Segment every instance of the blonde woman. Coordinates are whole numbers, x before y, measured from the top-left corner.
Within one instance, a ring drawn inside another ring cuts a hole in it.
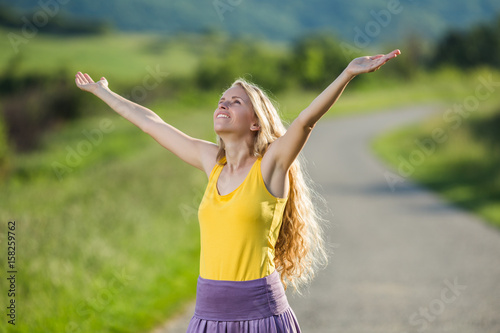
[[[327,263],[321,231],[297,158],[316,123],[335,103],[348,83],[357,75],[377,70],[389,60],[400,54],[398,49],[388,54],[354,59],[338,77],[285,129],[273,104],[260,88],[244,80],[238,79],[223,94],[213,115],[214,129],[217,135],[217,143],[192,138],[168,124],[152,111],[125,99],[111,91],[105,78],[95,83],[88,74],[76,73],[76,84],[80,89],[93,93],[117,112],[151,136],[160,144],[187,163],[206,173],[208,184],[199,208],[199,219],[201,234],[200,274],[198,280],[195,312],[189,324],[188,332],[198,333],[207,332],[300,332],[298,321],[288,303],[285,293],[287,283],[297,288],[311,279],[318,264]]]

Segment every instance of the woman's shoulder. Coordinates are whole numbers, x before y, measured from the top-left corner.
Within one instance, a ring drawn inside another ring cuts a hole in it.
[[[201,158],[202,162],[203,170],[206,174],[208,178],[209,177],[213,170],[218,164],[222,159],[217,160],[218,150],[218,146],[214,144],[215,145],[211,146],[207,149],[201,150],[200,154],[202,155]]]

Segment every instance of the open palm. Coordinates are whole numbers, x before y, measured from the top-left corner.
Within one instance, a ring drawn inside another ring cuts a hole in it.
[[[373,56],[368,56],[356,58],[350,62],[348,66],[347,65],[347,70],[350,74],[355,75],[376,71],[377,70],[388,61],[393,58],[402,53],[397,49],[387,54],[381,54]]]
[[[93,93],[98,89],[101,88],[107,88],[108,86],[108,82],[103,76],[100,81],[96,82],[94,82],[92,78],[86,73],[84,74],[80,72],[78,72],[75,76],[75,82],[78,88]]]

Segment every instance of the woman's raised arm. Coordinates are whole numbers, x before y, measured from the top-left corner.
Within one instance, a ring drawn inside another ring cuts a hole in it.
[[[149,109],[126,99],[110,90],[106,79],[103,76],[98,82],[94,82],[90,75],[77,72],[75,79],[76,85],[81,89],[92,93],[109,105],[115,111],[138,127],[144,132],[153,137],[157,142],[187,163],[209,174],[215,163],[215,159],[218,149],[216,144],[206,141],[197,139],[189,136],[172,126],[163,121],[158,115]]]
[[[287,171],[306,143],[311,132],[317,122],[333,105],[338,99],[349,82],[357,75],[370,72],[377,70],[388,61],[400,54],[400,50],[395,50],[385,55],[379,55],[368,57],[362,57],[352,60],[343,72],[317,97],[312,102],[307,108],[302,111],[299,115],[292,123],[285,134],[272,143],[267,153],[271,165],[284,173]]]

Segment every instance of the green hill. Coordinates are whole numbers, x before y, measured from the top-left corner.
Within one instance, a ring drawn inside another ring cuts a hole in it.
[[[287,40],[307,32],[319,29],[328,30],[347,41],[353,41],[364,33],[368,38],[370,43],[380,43],[416,34],[426,38],[435,38],[451,27],[467,27],[472,23],[493,18],[500,10],[500,2],[496,0],[454,0],[433,1],[427,0],[362,0],[340,1],[312,0],[307,2],[295,0],[282,1],[246,0],[210,0],[172,1],[150,0],[65,1],[51,0],[40,1],[32,0],[0,0],[0,4],[17,10],[28,18],[32,19],[32,13],[43,10],[41,4],[46,3],[46,12],[64,12],[68,17],[106,21],[119,30],[127,31],[196,32],[215,29],[236,35],[251,35],[273,39]]]

